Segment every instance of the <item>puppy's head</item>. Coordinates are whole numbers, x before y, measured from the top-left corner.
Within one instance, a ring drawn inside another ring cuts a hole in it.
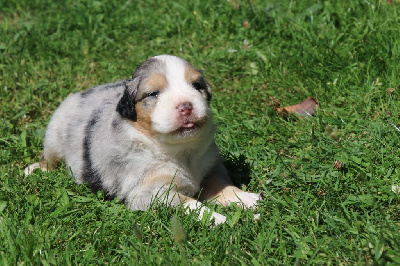
[[[201,72],[179,57],[165,55],[150,58],[137,68],[131,80],[126,81],[126,88],[124,94],[117,107],[117,110],[121,116],[131,120],[134,127],[144,134],[159,138],[161,141],[169,143],[181,143],[195,140],[204,132],[208,130],[212,127],[211,115],[209,105],[211,98],[210,86],[206,81]]]

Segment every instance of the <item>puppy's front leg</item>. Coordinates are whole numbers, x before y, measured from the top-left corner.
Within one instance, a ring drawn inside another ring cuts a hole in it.
[[[198,213],[200,221],[203,217],[205,212],[210,212],[212,211],[208,208],[202,205],[202,203],[192,198],[187,198],[185,203],[183,205],[189,209],[198,211]],[[214,218],[214,222],[216,226],[217,225],[225,222],[226,221],[226,217],[225,216],[215,212],[212,212],[211,214],[211,218]]]
[[[232,181],[229,177],[226,168],[220,162],[211,172],[208,176],[205,177],[202,183],[202,190],[200,196],[200,200],[211,200],[226,206],[233,202],[242,205],[246,208],[250,208],[256,206],[258,201],[262,199],[260,195],[255,193],[245,192],[233,185]]]
[[[217,225],[226,222],[226,217],[218,213],[212,211],[200,202],[193,198],[182,194],[176,186],[172,186],[170,183],[166,183],[162,184],[158,183],[160,184],[145,185],[140,188],[140,192],[134,192],[129,196],[130,200],[128,200],[127,204],[131,209],[136,210],[147,210],[151,206],[151,202],[155,200],[166,204],[170,206],[175,207],[179,205],[183,205],[187,211],[193,210],[198,212],[198,218],[201,220],[206,212],[210,213],[210,218],[214,218],[215,225]]]

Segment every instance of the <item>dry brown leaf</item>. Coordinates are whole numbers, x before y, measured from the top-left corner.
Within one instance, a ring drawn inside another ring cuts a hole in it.
[[[312,97],[308,97],[307,99],[302,102],[301,103],[281,108],[276,108],[277,113],[281,116],[286,117],[290,114],[290,113],[299,115],[299,117],[303,117],[312,116],[315,112],[318,105],[316,98]]]

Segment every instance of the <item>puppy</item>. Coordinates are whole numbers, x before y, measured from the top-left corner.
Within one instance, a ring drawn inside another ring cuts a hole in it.
[[[138,67],[131,79],[94,87],[84,92],[72,94],[64,100],[55,112],[48,125],[44,140],[43,160],[26,168],[24,174],[29,175],[36,167],[45,171],[53,169],[58,160],[64,160],[70,169],[77,183],[88,183],[93,191],[103,190],[108,196],[121,198],[131,210],[146,210],[155,198],[162,199],[164,203],[174,206],[182,203],[191,209],[198,209],[200,218],[207,209],[196,200],[207,200],[226,205],[234,202],[247,207],[253,207],[261,197],[257,194],[245,192],[233,185],[221,161],[218,148],[214,142],[215,127],[212,120],[209,103],[211,99],[210,87],[201,72],[179,57],[162,55],[150,58]],[[222,215],[215,212],[211,214],[216,224],[223,223],[226,218]]]

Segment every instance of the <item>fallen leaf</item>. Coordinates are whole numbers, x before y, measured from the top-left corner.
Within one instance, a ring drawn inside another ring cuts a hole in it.
[[[342,168],[342,162],[340,160],[336,160],[334,164],[334,169],[339,170]]]
[[[307,99],[302,102],[301,103],[281,108],[276,108],[277,113],[281,116],[286,118],[290,113],[299,115],[299,117],[303,117],[312,116],[315,112],[318,105],[316,98],[312,97],[308,97]]]

